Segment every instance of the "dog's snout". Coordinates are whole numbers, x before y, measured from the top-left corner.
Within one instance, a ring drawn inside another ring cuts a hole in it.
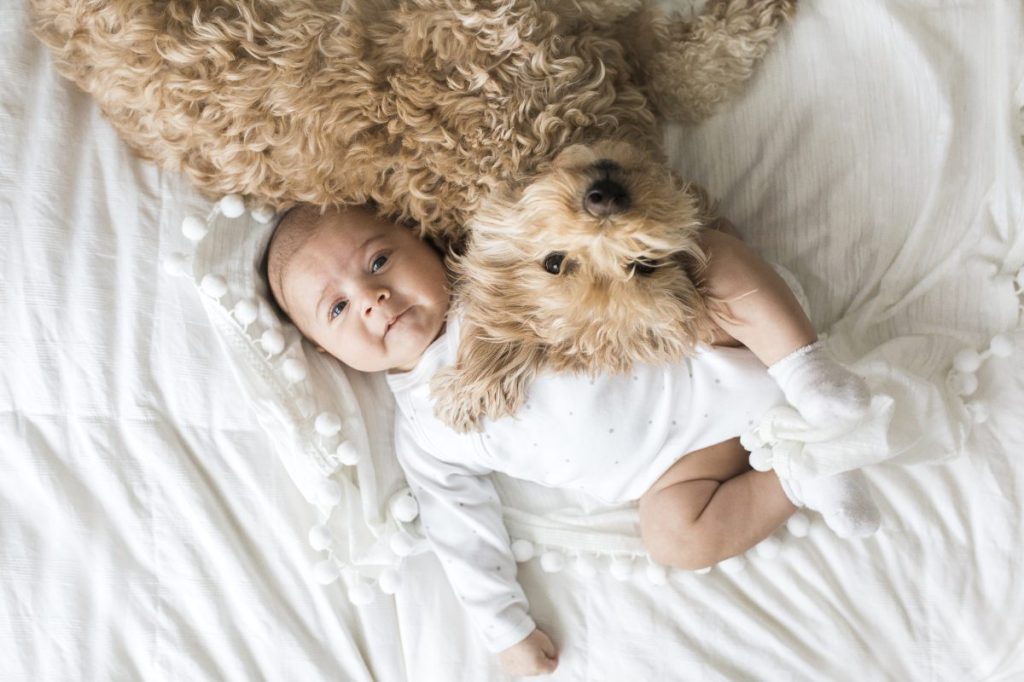
[[[596,217],[605,217],[624,212],[629,208],[630,202],[629,194],[625,187],[619,183],[608,178],[603,178],[592,183],[584,194],[583,207],[588,213]]]

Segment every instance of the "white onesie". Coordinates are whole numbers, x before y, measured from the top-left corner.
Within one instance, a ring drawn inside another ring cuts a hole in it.
[[[771,407],[785,402],[781,392],[756,357],[744,348],[705,348],[681,363],[666,366],[636,365],[629,374],[596,376],[543,373],[532,383],[524,407],[514,416],[484,421],[482,433],[458,434],[434,417],[428,386],[434,373],[455,362],[460,320],[449,320],[447,331],[431,345],[411,372],[386,375],[399,409],[396,418],[396,453],[419,504],[425,533],[443,565],[451,585],[492,651],[500,651],[524,639],[534,628],[525,597],[515,578],[516,568],[497,495],[488,474],[495,471],[548,486],[579,489],[611,504],[637,500],[682,455],[740,435]]]

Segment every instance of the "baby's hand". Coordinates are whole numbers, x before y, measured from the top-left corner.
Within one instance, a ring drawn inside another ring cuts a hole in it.
[[[557,667],[558,663],[557,650],[549,638],[544,632],[537,628],[524,640],[506,649],[499,654],[499,660],[505,671],[514,676],[532,676],[552,673]]]

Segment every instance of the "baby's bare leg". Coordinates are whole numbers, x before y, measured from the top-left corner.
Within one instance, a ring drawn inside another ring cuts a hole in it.
[[[724,229],[702,231],[702,243],[710,258],[704,277],[708,292],[717,302],[713,313],[715,320],[724,331],[747,347],[766,365],[771,365],[796,350],[817,341],[817,333],[784,280],[746,244]]]
[[[796,507],[788,500],[775,473],[752,471],[748,464],[748,454],[740,445],[737,438],[686,455],[671,467],[640,500],[639,507],[642,539],[650,554],[656,561],[679,568],[692,569],[702,568],[743,552],[767,537],[796,511]]]

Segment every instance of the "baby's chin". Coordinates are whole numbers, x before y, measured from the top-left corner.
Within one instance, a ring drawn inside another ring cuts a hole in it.
[[[389,346],[389,352],[390,360],[388,369],[389,373],[398,373],[412,370],[418,363],[421,358],[438,334],[432,336],[429,332],[405,333],[400,339],[395,339]]]

